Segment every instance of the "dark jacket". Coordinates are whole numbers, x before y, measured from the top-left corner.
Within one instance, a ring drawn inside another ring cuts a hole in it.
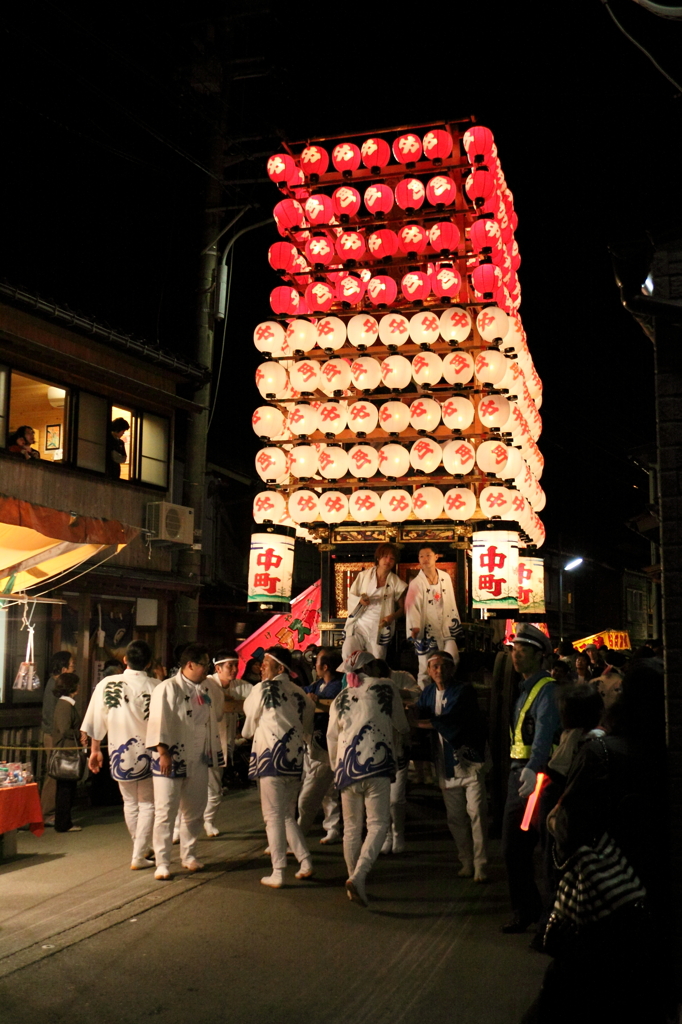
[[[52,735],[53,742],[56,747],[62,740],[64,746],[76,746],[80,745],[79,733],[81,721],[81,717],[76,707],[67,700],[59,698],[56,703],[54,713]]]
[[[430,718],[434,729],[444,740],[443,749],[446,778],[452,778],[457,760],[456,752],[465,747],[467,760],[482,763],[485,757],[486,729],[484,719],[480,711],[476,692],[473,686],[466,683],[454,682],[445,687],[441,715],[435,714],[437,688],[435,683],[428,684],[420,696],[416,705],[420,718]]]

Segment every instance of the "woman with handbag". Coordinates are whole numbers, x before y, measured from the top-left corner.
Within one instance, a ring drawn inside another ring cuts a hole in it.
[[[79,678],[76,673],[62,673],[55,684],[54,692],[57,697],[54,713],[52,739],[54,748],[48,770],[56,779],[55,832],[80,832],[82,827],[72,824],[71,812],[79,777],[84,773],[80,765],[85,763],[79,751],[67,750],[63,748],[73,748],[81,746],[79,733],[81,721],[74,698],[78,690]],[[56,773],[67,774],[64,767],[59,761],[60,748],[77,767],[66,768],[74,778],[59,777]]]

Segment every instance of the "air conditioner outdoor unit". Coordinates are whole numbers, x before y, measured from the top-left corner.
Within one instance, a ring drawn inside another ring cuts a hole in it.
[[[194,540],[194,509],[165,502],[155,502],[147,505],[147,520],[146,527],[150,534],[152,541],[188,545],[192,545]]]

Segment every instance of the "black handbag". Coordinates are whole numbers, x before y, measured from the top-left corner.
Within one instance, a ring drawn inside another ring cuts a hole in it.
[[[80,747],[76,749],[57,746],[50,753],[47,766],[47,774],[56,780],[71,781],[79,782],[84,774],[86,763],[86,752]],[[74,743],[78,740],[65,738],[62,742],[69,742]]]

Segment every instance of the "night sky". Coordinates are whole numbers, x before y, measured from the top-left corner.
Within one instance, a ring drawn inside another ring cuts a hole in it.
[[[223,97],[227,170],[221,206],[254,205],[240,223],[254,223],[268,215],[280,196],[264,175],[266,155],[279,149],[278,138],[295,140],[353,130],[359,133],[473,114],[493,131],[519,219],[523,321],[536,366],[544,382],[543,431],[548,548],[555,545],[637,568],[649,562],[649,546],[622,525],[648,501],[648,479],[627,457],[632,449],[655,441],[652,345],[619,303],[608,247],[670,227],[679,221],[682,97],[618,30],[599,0],[578,0],[569,4],[354,5],[311,10],[266,3],[101,5],[29,2],[5,14],[2,32],[2,229],[0,233],[0,275],[7,281],[191,359],[197,266],[209,136],[214,130],[215,99],[208,101],[199,88],[207,22],[216,25],[215,44],[230,69]],[[255,404],[253,327],[269,315],[268,294],[278,280],[266,263],[267,246],[278,237],[273,227],[248,234],[236,247],[224,373],[209,442],[209,458],[251,471],[258,444],[249,422]],[[659,19],[629,0],[613,0],[613,13],[677,81],[682,81],[682,23]],[[227,390],[241,372],[245,386]]]

